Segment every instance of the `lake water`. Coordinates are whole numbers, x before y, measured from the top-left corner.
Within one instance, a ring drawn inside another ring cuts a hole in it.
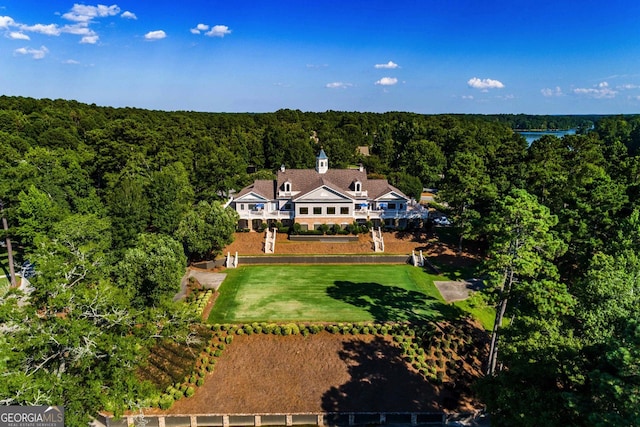
[[[540,138],[545,135],[553,135],[559,138],[561,138],[566,135],[573,135],[576,133],[576,129],[571,129],[567,130],[560,130],[554,131],[550,130],[546,131],[529,131],[517,132],[524,136],[526,140],[529,145],[534,141]]]

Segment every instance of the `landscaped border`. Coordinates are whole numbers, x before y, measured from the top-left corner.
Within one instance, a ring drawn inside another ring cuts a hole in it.
[[[479,337],[472,335],[477,326],[468,321],[456,322],[434,322],[415,324],[407,322],[391,323],[333,323],[329,324],[309,323],[276,323],[256,322],[249,324],[215,324],[210,326],[211,336],[189,369],[185,371],[181,379],[167,385],[154,384],[165,391],[139,404],[143,407],[155,407],[167,411],[176,400],[192,396],[197,388],[203,385],[207,376],[215,370],[217,361],[227,347],[233,343],[235,336],[261,334],[270,334],[284,337],[294,335],[306,336],[325,333],[354,336],[363,335],[388,336],[393,344],[400,348],[404,361],[427,381],[435,385],[452,380],[458,376],[468,374],[464,368],[481,358],[481,353],[486,346],[479,343]],[[176,368],[170,363],[165,363],[167,369]],[[175,379],[176,373],[172,372],[169,376]],[[177,350],[170,353],[178,354]]]

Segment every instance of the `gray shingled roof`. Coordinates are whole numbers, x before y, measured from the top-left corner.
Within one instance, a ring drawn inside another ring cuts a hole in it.
[[[358,169],[329,169],[326,173],[322,174],[313,169],[289,169],[282,171],[278,171],[277,176],[275,192],[277,194],[278,189],[283,189],[286,181],[290,182],[292,192],[301,192],[296,195],[296,199],[324,185],[334,189],[342,193],[355,190],[354,183],[358,180],[362,185],[362,191],[367,191],[369,199],[375,199],[383,195],[393,191],[407,198],[400,190],[389,184],[387,180],[383,179],[368,179],[365,171],[361,171]]]
[[[274,200],[276,197],[275,185],[273,180],[255,180],[254,183],[244,188],[237,194],[236,199],[241,197],[247,194],[252,192],[261,196],[269,200]]]

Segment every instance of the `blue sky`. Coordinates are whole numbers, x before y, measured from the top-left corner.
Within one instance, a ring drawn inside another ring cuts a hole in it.
[[[408,111],[420,113],[460,113],[599,114],[640,113],[640,2],[636,0],[583,1],[563,0],[468,1],[464,0],[397,0],[197,1],[137,0],[97,3],[77,3],[58,0],[0,0],[0,94],[41,98],[63,98],[106,106],[220,112],[266,112],[287,108],[309,111]]]

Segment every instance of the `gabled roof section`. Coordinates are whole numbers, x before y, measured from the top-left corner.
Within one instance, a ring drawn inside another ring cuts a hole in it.
[[[397,196],[391,196],[389,197],[400,198],[407,200],[411,199],[401,191],[392,185],[388,183],[387,179],[377,179],[368,181],[368,195],[370,199],[377,200],[388,195],[392,193]],[[364,184],[363,187],[364,190]]]
[[[242,189],[235,198],[235,200],[243,199],[254,200],[258,199],[267,200],[271,200],[275,199],[275,188],[273,180],[255,180],[254,183]]]
[[[324,184],[317,188],[300,195],[299,195],[292,200],[298,202],[306,200],[323,201],[327,201],[344,200],[346,201],[353,200],[353,198],[335,189],[328,185]]]
[[[319,155],[318,153],[317,159],[328,159],[328,157],[324,151],[325,150],[321,149]]]
[[[409,200],[409,198],[401,192],[399,190],[397,191],[390,191],[375,198],[374,200],[378,201],[383,200],[396,200],[400,199]]]

